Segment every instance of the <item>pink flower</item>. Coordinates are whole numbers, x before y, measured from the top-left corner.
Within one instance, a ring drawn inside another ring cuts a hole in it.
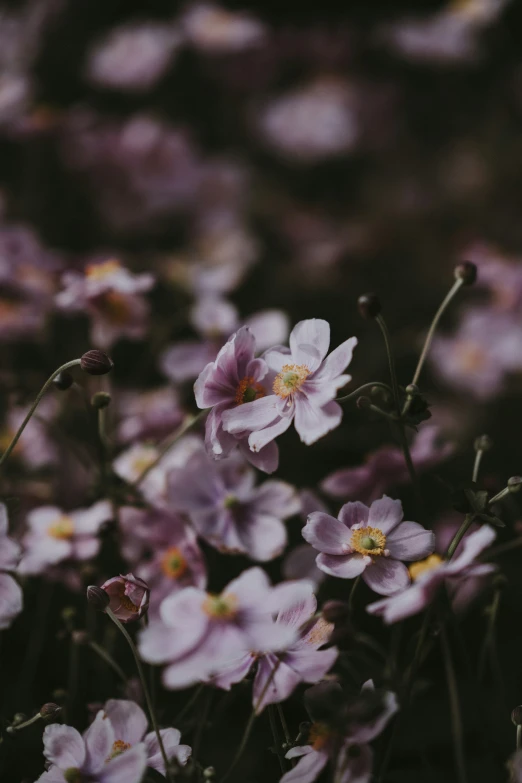
[[[121,392],[118,396],[118,403],[120,419],[118,427],[118,441],[123,444],[146,439],[160,440],[164,438],[181,424],[183,415],[176,392],[168,386],[145,391],[139,391]]]
[[[100,547],[98,534],[102,525],[113,517],[110,501],[100,501],[89,508],[66,512],[55,506],[45,506],[35,509],[28,514],[27,519],[29,530],[23,538],[24,553],[18,569],[19,573],[33,575],[45,572],[47,568],[67,560],[88,560],[96,556]]]
[[[234,580],[218,595],[189,587],[165,599],[161,605],[159,620],[152,620],[148,628],[141,632],[139,647],[143,659],[153,664],[168,664],[163,673],[164,686],[171,689],[184,688],[199,681],[207,681],[223,667],[226,662],[253,649],[262,649],[267,652],[282,650],[291,645],[297,635],[296,630],[282,624],[274,623],[272,617],[272,589],[264,572],[259,568],[250,568]]]
[[[368,456],[364,464],[353,468],[344,468],[334,471],[321,482],[321,490],[332,497],[351,500],[356,498],[366,503],[370,503],[394,486],[409,483],[410,479],[402,450],[391,446],[383,446]],[[453,451],[453,445],[446,443],[438,444],[438,428],[434,426],[424,426],[416,436],[411,446],[411,455],[417,472],[431,468],[449,456]]]
[[[21,588],[15,580],[8,572],[15,570],[20,558],[21,550],[20,545],[7,536],[8,528],[7,510],[5,504],[0,504],[0,630],[8,628],[16,616],[23,610],[23,597]]]
[[[123,506],[120,510],[119,519],[122,532],[122,553],[132,565],[133,573],[145,580],[151,589],[151,600],[149,614],[158,612],[161,601],[170,594],[189,586],[193,586],[205,589],[207,580],[204,557],[198,545],[195,532],[179,515],[167,511],[155,509],[145,510]]]
[[[326,674],[336,660],[338,653],[334,647],[324,651],[319,649],[328,639],[333,627],[321,618],[314,619],[317,606],[312,583],[304,581],[284,583],[274,588],[272,604],[276,612],[275,623],[297,630],[298,635],[295,641],[283,652],[265,653],[264,647],[258,650],[252,650],[228,662],[212,679],[213,683],[227,690],[246,676],[253,666],[257,665],[253,689],[253,704],[258,714],[269,704],[285,701],[300,682],[316,683]]]
[[[234,434],[250,432],[248,442],[251,449],[258,452],[279,435],[286,431],[294,419],[297,432],[303,442],[309,445],[340,424],[343,409],[333,400],[338,392],[352,377],[342,373],[351,360],[357,338],[350,338],[326,357],[330,340],[330,326],[325,320],[311,319],[297,323],[290,335],[290,349],[282,348],[269,350],[264,356],[264,360],[275,375],[272,386],[273,393],[249,403],[223,412],[223,427],[225,431]]]
[[[316,561],[320,569],[334,576],[351,579],[361,575],[370,588],[383,595],[390,595],[406,588],[410,582],[408,570],[401,560],[412,561],[427,557],[433,552],[435,544],[434,534],[415,522],[402,521],[403,513],[401,502],[385,496],[373,502],[369,508],[360,502],[348,503],[341,508],[338,520],[323,512],[313,512],[302,532],[303,536],[313,547],[321,552]]]
[[[146,613],[149,605],[150,593],[150,589],[146,582],[142,579],[133,575],[131,572],[126,575],[122,575],[111,578],[104,583],[101,587],[110,597],[109,608],[116,617],[122,622],[127,622],[139,619]]]
[[[262,469],[271,474],[278,466],[278,450],[276,444],[268,444],[255,456],[249,449],[246,440],[248,433],[229,434],[223,430],[223,416],[226,411],[247,405],[251,402],[265,397],[268,390],[263,381],[269,370],[265,360],[255,357],[255,338],[248,328],[242,326],[228,341],[219,352],[215,361],[208,364],[199,376],[194,387],[197,405],[201,408],[212,408],[206,419],[206,448],[216,458],[226,457],[236,445],[240,445],[245,456]]]
[[[414,583],[398,594],[371,604],[366,608],[370,613],[382,616],[387,624],[397,622],[420,612],[431,603],[442,586],[446,585],[451,596],[456,597],[466,587],[466,582],[492,573],[495,569],[494,565],[474,563],[477,556],[496,538],[494,529],[485,525],[463,540],[461,554],[448,561],[443,561],[439,555],[432,555],[422,562],[415,563],[409,568]]]
[[[239,52],[256,46],[263,42],[266,32],[264,25],[254,17],[244,12],[232,12],[223,7],[212,3],[200,2],[192,5],[182,17],[183,30],[189,42],[198,49],[211,53]]]
[[[111,259],[102,262],[98,262],[87,265],[83,274],[74,271],[65,273],[63,279],[65,288],[56,297],[57,306],[66,311],[85,311],[91,316],[91,338],[94,344],[106,349],[123,336],[129,339],[140,339],[145,335],[148,323],[148,305],[141,294],[151,289],[154,284],[154,277],[150,274],[134,275],[117,260]]]
[[[255,487],[255,472],[247,466],[238,454],[216,463],[204,453],[195,453],[183,469],[171,472],[168,479],[168,496],[172,507],[188,514],[198,534],[221,551],[231,553],[242,553],[257,561],[268,561],[279,555],[286,545],[287,535],[284,520],[300,511],[300,503],[295,489],[285,482],[273,480],[266,481],[259,486]]]

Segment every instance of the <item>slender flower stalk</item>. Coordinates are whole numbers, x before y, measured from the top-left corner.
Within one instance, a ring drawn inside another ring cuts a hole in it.
[[[375,319],[381,330],[385,343],[389,366],[393,394],[396,410],[399,417],[400,415],[400,405],[399,390],[393,353],[391,347],[390,335],[386,323],[380,313]]]
[[[336,398],[336,402],[345,402],[349,400],[357,397],[362,392],[367,389],[371,389],[376,387],[381,388],[391,394],[393,394],[391,387],[387,384],[380,382],[368,382],[357,388],[356,390],[345,396]]]
[[[274,749],[277,756],[281,772],[286,772],[286,768],[285,759],[282,747],[276,718],[274,705],[269,704],[268,707],[268,713],[274,744]]]
[[[126,640],[130,648],[135,661],[148,709],[149,714],[158,742],[165,767],[167,781],[171,782],[171,778],[169,770],[169,762],[159,728],[157,722],[150,695],[144,672],[143,667],[136,648],[132,639],[125,627],[118,619],[107,605],[105,612],[120,631]]]
[[[94,641],[90,639],[87,644],[91,649],[111,667],[120,678],[124,684],[127,684],[127,678],[125,674],[121,668],[108,652],[101,646]]]
[[[467,514],[462,524],[453,538],[448,547],[446,554],[446,559],[449,560],[452,558],[458,546],[465,535],[468,531],[472,524],[474,520],[474,514]]]
[[[61,373],[81,364],[81,359],[76,359],[66,363],[53,372],[51,376],[47,380],[41,389],[24,419],[10,443],[0,458],[0,468],[1,468],[16,446],[23,432],[34,413],[45,393],[53,383],[54,379]]]
[[[39,712],[31,718],[23,722],[7,727],[6,731],[11,734],[26,728],[36,723],[40,720],[44,720],[42,714]]]
[[[451,716],[453,732],[455,757],[456,761],[459,783],[467,783],[467,774],[466,770],[461,713],[457,682],[456,676],[451,654],[447,632],[443,621],[440,627],[440,636],[449,694],[451,709]]]

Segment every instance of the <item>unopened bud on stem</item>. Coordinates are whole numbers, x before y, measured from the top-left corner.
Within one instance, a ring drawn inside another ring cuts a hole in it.
[[[477,269],[476,265],[468,261],[464,261],[456,266],[454,272],[455,277],[457,280],[461,279],[464,285],[472,285],[476,281],[477,275]]]
[[[110,603],[110,599],[106,591],[95,585],[91,585],[87,587],[87,600],[96,610],[104,612]]]
[[[359,296],[357,303],[359,311],[362,317],[366,319],[374,319],[381,313],[382,307],[379,299],[374,293],[370,293]]]
[[[58,716],[61,711],[61,707],[55,703],[50,702],[43,705],[40,710],[40,715],[43,720],[47,722],[52,722]]]
[[[489,450],[493,447],[493,442],[488,435],[483,435],[476,438],[474,444],[475,451],[480,451],[484,452]]]
[[[104,352],[94,349],[89,351],[88,351],[81,357],[80,364],[82,370],[89,374],[97,376],[106,374],[110,372],[114,366],[112,361]]]
[[[91,404],[95,409],[100,410],[106,408],[110,405],[112,399],[110,394],[106,392],[101,391],[94,394],[91,399]]]

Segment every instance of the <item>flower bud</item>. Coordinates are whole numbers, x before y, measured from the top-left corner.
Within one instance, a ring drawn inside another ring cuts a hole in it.
[[[493,447],[493,442],[488,435],[483,435],[476,438],[474,444],[475,451],[480,451],[484,452],[489,450]]]
[[[80,364],[81,368],[88,374],[97,376],[109,373],[113,367],[113,362],[106,354],[99,350],[94,349],[88,351],[81,357]]]
[[[515,493],[519,491],[522,485],[522,477],[518,476],[514,476],[509,478],[507,484],[508,488],[511,493]]]
[[[109,406],[111,402],[111,396],[108,392],[99,391],[94,394],[91,399],[91,404],[95,409],[100,410],[105,408]]]
[[[406,387],[405,391],[407,395],[411,397],[415,396],[419,394],[419,389],[417,385],[415,384],[408,384]]]
[[[104,612],[107,607],[109,606],[110,600],[109,596],[105,590],[95,585],[91,585],[87,587],[87,600],[96,610]]]
[[[356,403],[357,407],[362,410],[367,408],[371,405],[371,401],[369,397],[362,395],[361,396],[357,398]]]
[[[336,624],[347,620],[349,616],[350,612],[348,603],[338,600],[329,600],[324,605],[322,609],[322,613],[325,620],[330,623]]]
[[[511,714],[511,718],[514,725],[518,726],[522,726],[522,705],[520,705],[513,709],[513,710]]]
[[[464,285],[472,285],[476,281],[477,275],[477,269],[476,265],[468,261],[464,261],[456,266],[454,270],[454,275],[457,280],[462,280]]]
[[[56,719],[60,712],[62,708],[58,705],[54,703],[50,702],[51,703],[45,703],[41,708],[39,712],[42,719],[47,722],[51,722]]]
[[[61,391],[65,391],[70,388],[74,381],[73,375],[67,371],[62,371],[53,379],[53,383],[56,388]]]
[[[382,307],[379,299],[374,293],[370,293],[359,296],[357,303],[359,311],[362,317],[366,319],[374,319],[381,313]]]
[[[110,579],[103,584],[101,590],[105,593],[109,607],[115,616],[122,622],[128,622],[138,619],[145,614],[148,608],[150,596],[150,589],[145,581],[129,573],[130,574],[117,576]]]
[[[209,766],[203,770],[203,776],[205,780],[210,780],[215,777],[216,773],[215,768],[211,766]]]

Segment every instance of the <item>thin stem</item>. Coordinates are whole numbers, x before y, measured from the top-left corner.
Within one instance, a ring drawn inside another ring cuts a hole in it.
[[[291,737],[286,719],[284,713],[282,705],[279,702],[276,706],[277,710],[281,723],[285,740],[285,741],[289,746],[291,743]]]
[[[133,641],[126,629],[114,614],[108,606],[105,612],[123,635],[127,642],[130,648],[135,661],[150,717],[158,742],[165,767],[165,772],[167,780],[171,783],[171,778],[169,770],[169,762],[157,722],[150,695],[141,661]]]
[[[488,624],[486,634],[479,659],[478,676],[480,681],[484,673],[487,655],[489,652],[490,656],[493,651],[495,639],[495,626],[499,608],[500,607],[501,589],[496,589],[491,604],[488,608]]]
[[[107,490],[108,466],[108,455],[107,420],[107,408],[102,408],[97,410],[98,437],[99,441],[100,469],[100,473],[101,485],[103,493],[106,494]]]
[[[274,743],[274,749],[279,762],[281,772],[285,774],[286,770],[285,758],[283,753],[274,709],[274,705],[270,704],[268,707],[269,720]]]
[[[462,279],[457,279],[439,307],[433,319],[428,332],[412,381],[412,385],[417,385],[421,373],[431,345],[433,338],[441,317],[464,282]]]
[[[401,446],[408,471],[415,495],[418,508],[424,517],[424,507],[418,478],[411,455],[411,453],[406,436],[403,423],[400,420],[397,424],[398,438]]]
[[[76,359],[66,363],[53,372],[53,373],[47,380],[41,389],[24,419],[18,430],[4,453],[0,456],[0,467],[2,466],[16,446],[24,430],[39,404],[46,391],[51,385],[55,377],[60,373],[70,369],[75,366],[80,365],[81,359]]]
[[[124,684],[127,684],[127,678],[125,674],[121,668],[117,663],[105,649],[92,640],[88,640],[88,645],[93,651],[109,665],[120,678]]]
[[[400,407],[399,389],[397,380],[394,357],[392,352],[390,338],[387,326],[381,314],[379,314],[375,319],[379,326],[383,335],[387,354],[390,374],[395,405],[398,416],[401,414]]]
[[[7,727],[7,732],[12,734],[29,726],[37,722],[43,718],[40,712],[39,712],[31,718],[19,724]]]
[[[449,560],[452,558],[458,546],[472,524],[474,520],[474,514],[467,514],[464,520],[459,529],[451,541],[446,553],[446,559]]]
[[[336,403],[345,402],[356,397],[363,391],[367,389],[371,389],[376,387],[381,388],[387,391],[388,393],[393,394],[392,389],[387,384],[380,382],[370,382],[364,384],[349,394],[340,398],[336,398]]]
[[[190,416],[185,420],[174,434],[160,449],[157,457],[148,465],[131,485],[133,487],[138,487],[143,481],[153,468],[157,466],[168,452],[183,435],[199,422],[209,409],[204,409],[194,416]]]
[[[516,737],[516,750],[520,750],[522,747],[522,726],[517,726]]]
[[[72,635],[70,640],[69,663],[68,681],[67,692],[67,719],[69,723],[74,723],[74,706],[79,669],[79,659],[80,651],[79,646],[74,640]]]
[[[511,491],[509,487],[506,487],[498,493],[492,498],[488,501],[488,506],[492,506],[495,503],[499,501],[508,495]]]
[[[279,658],[267,681],[251,714],[247,724],[240,744],[233,760],[230,766],[221,780],[221,783],[224,783],[230,776],[241,757],[248,741],[257,715],[258,710],[262,703],[266,693],[280,665],[280,660]]]
[[[484,450],[480,449],[476,452],[474,463],[472,475],[472,481],[477,482],[479,474],[480,466],[483,454],[484,454]]]
[[[361,578],[359,575],[355,580],[349,595],[348,604],[348,610],[350,614],[353,614],[355,608],[354,603],[356,591],[360,582]]]
[[[450,700],[451,714],[453,732],[455,757],[458,776],[460,783],[467,783],[467,778],[463,738],[462,722],[457,682],[448,639],[444,623],[441,624],[440,636]]]

